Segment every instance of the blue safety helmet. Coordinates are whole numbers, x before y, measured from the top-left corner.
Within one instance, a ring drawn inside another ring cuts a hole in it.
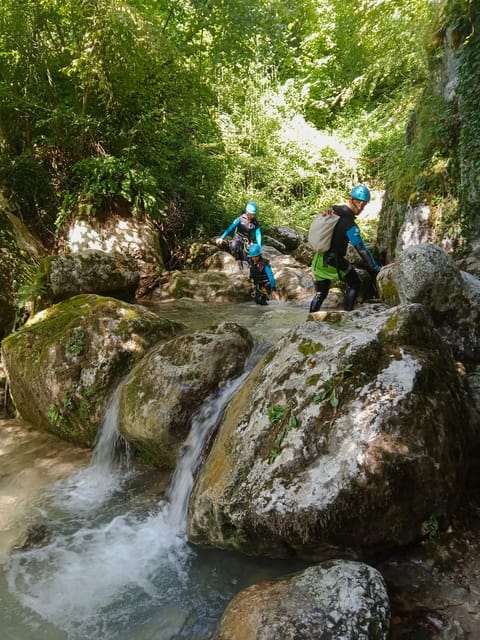
[[[349,195],[354,199],[369,203],[371,196],[369,189],[366,186],[362,185],[358,185],[353,187]]]
[[[251,244],[249,248],[249,256],[252,257],[259,256],[261,253],[261,249],[260,245],[256,244]]]
[[[256,215],[257,213],[257,206],[255,202],[251,201],[250,201],[246,203],[245,209],[245,213],[251,214],[252,215]]]

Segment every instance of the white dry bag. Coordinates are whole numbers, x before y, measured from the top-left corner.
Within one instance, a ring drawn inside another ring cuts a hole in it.
[[[333,232],[336,225],[340,218],[331,208],[329,210],[316,216],[310,226],[308,234],[308,242],[313,249],[317,252],[324,253],[330,249]]]

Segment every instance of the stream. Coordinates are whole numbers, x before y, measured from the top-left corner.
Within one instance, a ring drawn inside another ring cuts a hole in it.
[[[189,545],[185,534],[188,503],[195,473],[205,441],[218,422],[227,403],[265,349],[308,315],[306,305],[272,302],[265,308],[251,303],[223,305],[198,304],[187,300],[171,304],[147,304],[151,309],[187,325],[188,331],[204,328],[220,321],[234,321],[248,328],[256,341],[255,353],[245,373],[206,401],[194,418],[194,424],[173,478],[130,458],[128,447],[117,432],[118,392],[114,393],[99,432],[100,436],[93,452],[77,448],[18,420],[0,420],[0,619],[2,640],[209,640],[232,596],[250,584],[296,571],[304,566],[299,562],[270,560]],[[392,604],[391,640],[463,640],[480,637],[480,482],[475,482],[448,528],[410,548],[402,550],[377,565],[387,581]]]
[[[169,482],[162,474],[130,459],[127,446],[117,432],[118,391],[114,394],[101,426],[99,440],[91,454],[33,430],[21,421],[0,421],[0,501],[4,518],[0,516],[0,617],[3,640],[180,640],[205,640],[210,638],[228,602],[238,591],[259,580],[285,574],[300,568],[300,564],[255,558],[189,545],[186,536],[186,515],[195,472],[208,436],[219,420],[229,400],[248,375],[248,370],[206,401],[194,418],[194,423],[175,473]],[[258,307],[252,303],[212,306],[185,301],[174,305],[156,306],[158,312],[187,324],[189,330],[199,329],[222,320],[230,320],[246,326],[254,336],[256,347],[250,368],[269,344],[273,344],[288,328],[306,319],[306,309],[299,305],[273,302],[267,307]],[[41,532],[40,540],[12,549],[26,531]]]

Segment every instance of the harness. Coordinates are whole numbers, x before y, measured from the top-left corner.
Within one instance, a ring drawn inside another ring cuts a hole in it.
[[[257,220],[249,221],[246,214],[242,214],[239,218],[239,222],[237,228],[236,233],[246,240],[249,243],[252,239],[252,234],[259,226]]]

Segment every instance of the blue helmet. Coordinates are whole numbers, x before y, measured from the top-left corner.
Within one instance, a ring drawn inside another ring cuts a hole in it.
[[[371,195],[369,190],[366,186],[362,185],[358,185],[353,187],[349,195],[354,199],[366,202],[368,203],[371,199]]]
[[[245,208],[245,213],[251,214],[252,215],[256,215],[257,213],[257,206],[255,202],[251,201],[250,201],[246,203]]]
[[[251,244],[249,248],[249,256],[252,257],[259,256],[261,253],[261,249],[260,245],[256,244]]]

